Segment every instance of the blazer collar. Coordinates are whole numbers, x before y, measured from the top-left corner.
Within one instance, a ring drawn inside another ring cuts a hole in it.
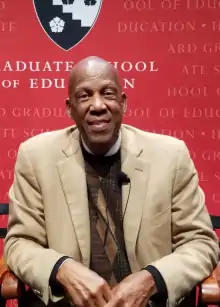
[[[120,133],[121,137],[121,148],[122,160],[124,159],[127,153],[129,153],[138,157],[141,153],[143,149],[137,141],[134,134],[131,133],[128,129],[129,126],[125,125],[123,125],[122,124]],[[80,136],[79,131],[76,126],[73,126],[67,129],[67,141],[63,147],[62,150],[64,154],[68,157],[74,154],[79,150],[80,150]]]

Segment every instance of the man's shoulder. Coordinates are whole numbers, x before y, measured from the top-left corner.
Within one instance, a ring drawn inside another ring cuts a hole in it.
[[[76,127],[73,126],[62,129],[46,132],[37,135],[30,138],[23,142],[22,142],[21,146],[28,150],[38,150],[36,151],[42,150],[46,150],[50,149],[52,150],[56,148],[61,146],[66,143],[70,135]]]
[[[148,159],[159,162],[160,161],[169,161],[179,156],[183,155],[188,154],[188,149],[183,141],[171,136],[153,133],[144,131],[128,125],[123,125],[123,129],[124,129],[127,137],[130,141],[129,146],[130,147],[134,148],[138,146],[142,152],[142,157],[148,160]]]
[[[155,165],[160,167],[169,166],[173,161],[186,155],[189,157],[189,152],[184,142],[178,139],[171,136],[159,134],[148,132],[129,126],[124,125],[124,127],[127,138],[130,139],[129,148],[133,148],[138,147],[142,154],[141,153],[142,158],[148,161],[154,161]]]
[[[177,147],[182,146],[184,142],[181,140],[174,137],[168,135],[158,134],[142,130],[132,126],[127,125],[123,125],[124,130],[125,130],[128,137],[129,139],[132,135],[133,137],[137,143],[139,143],[144,147],[154,146],[159,147],[165,147],[172,146]]]

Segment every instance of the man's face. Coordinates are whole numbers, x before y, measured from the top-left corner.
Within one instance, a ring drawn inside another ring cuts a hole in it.
[[[74,120],[78,128],[82,135],[83,139],[91,150],[97,153],[103,153],[109,150],[116,140],[117,139],[123,116],[126,106],[126,97],[124,93],[122,94],[120,85],[115,71],[107,66],[101,67],[92,67],[79,70],[74,76],[71,81],[71,89],[70,97],[67,101],[67,110],[68,112]]]

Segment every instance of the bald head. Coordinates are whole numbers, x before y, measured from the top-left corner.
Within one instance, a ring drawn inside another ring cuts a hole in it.
[[[88,78],[91,80],[97,78],[102,78],[104,79],[106,75],[110,76],[121,90],[121,85],[120,78],[117,71],[112,64],[111,64],[103,59],[94,56],[90,56],[82,60],[76,64],[73,68],[70,73],[68,87],[68,91],[69,97],[71,97],[73,93],[74,89],[78,83],[84,79],[86,80]]]

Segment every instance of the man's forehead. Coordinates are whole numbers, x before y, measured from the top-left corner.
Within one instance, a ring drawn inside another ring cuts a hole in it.
[[[75,83],[75,87],[74,85],[75,90],[87,89],[96,90],[101,90],[104,88],[110,87],[113,88],[117,89],[118,87],[117,83],[113,80],[102,78],[103,79],[96,78],[98,79],[94,78],[93,79],[81,80],[81,82]]]
[[[99,84],[101,87],[103,83],[108,83],[114,85],[120,89],[121,89],[121,86],[119,77],[117,72],[113,65],[105,61],[94,59],[90,60],[88,60],[81,62],[74,67],[70,75],[69,84],[69,93],[70,93],[80,87],[87,86],[91,86]]]
[[[109,69],[99,69],[94,68],[90,69],[81,70],[73,76],[72,81],[72,85],[77,88],[77,87],[85,85],[94,84],[98,82],[101,84],[115,84],[115,86],[120,86],[118,77],[116,73],[113,70]]]

